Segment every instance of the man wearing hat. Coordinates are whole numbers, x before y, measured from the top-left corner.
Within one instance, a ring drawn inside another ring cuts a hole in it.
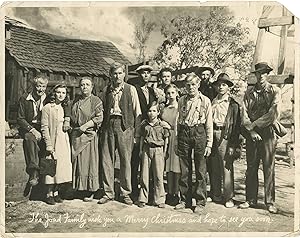
[[[140,76],[140,83],[137,85],[135,85],[139,100],[142,114],[142,120],[146,119],[147,117],[147,111],[148,105],[154,101],[159,101],[159,94],[154,90],[157,90],[153,88],[148,85],[149,81],[151,78],[151,71],[154,69],[149,65],[140,65],[136,70],[137,72]],[[131,163],[132,177],[131,181],[132,185],[132,192],[134,199],[138,196],[138,178],[140,161],[139,154],[139,138],[137,138],[137,140],[134,146],[132,154]]]
[[[215,74],[215,71],[210,67],[199,67],[197,74],[201,79],[201,84],[199,90],[212,101],[216,96],[217,94],[217,92],[213,85],[213,81],[212,79]]]
[[[275,151],[277,140],[274,132],[273,125],[279,117],[279,109],[281,102],[281,97],[279,88],[271,84],[267,80],[267,75],[273,70],[266,62],[260,62],[255,65],[255,70],[251,73],[255,74],[257,81],[254,87],[246,91],[243,103],[243,128],[246,139],[246,157],[247,161],[246,182],[246,202],[240,205],[240,208],[244,208],[255,207],[257,203],[258,185],[258,171],[260,159],[262,159],[264,179],[265,203],[269,212],[272,213],[277,213],[277,209],[274,205],[275,199]]]
[[[226,73],[221,73],[213,84],[219,94],[212,100],[213,137],[213,143],[211,156],[207,159],[211,162],[211,167],[210,182],[211,186],[210,195],[213,201],[218,202],[222,202],[222,176],[223,178],[223,195],[225,207],[230,208],[234,207],[233,199],[234,195],[234,184],[233,161],[233,156],[234,150],[239,146],[239,139],[241,122],[240,109],[239,104],[229,95],[229,91],[233,84],[229,77]]]

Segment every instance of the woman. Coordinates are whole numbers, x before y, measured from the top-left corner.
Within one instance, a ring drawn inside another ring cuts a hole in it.
[[[44,106],[42,110],[41,127],[42,134],[46,145],[47,158],[51,158],[56,160],[56,171],[54,176],[49,175],[45,175],[45,183],[47,187],[47,193],[46,204],[52,205],[63,202],[58,193],[59,184],[72,181],[72,175],[71,152],[68,134],[63,131],[64,113],[63,107],[67,102],[67,89],[65,85],[60,84],[55,86],[49,96],[49,102]]]
[[[168,156],[165,165],[165,170],[167,174],[167,189],[168,187],[167,202],[168,204],[174,206],[179,203],[179,179],[181,171],[180,166],[179,157],[175,154],[176,148],[176,139],[175,130],[177,121],[178,109],[178,104],[177,99],[179,96],[179,90],[174,84],[170,84],[165,87],[165,92],[167,101],[165,106],[161,112],[161,116],[162,120],[168,122],[171,127],[170,134],[168,152]]]
[[[93,86],[92,79],[89,77],[83,77],[80,82],[81,95],[75,100],[72,107],[71,118],[72,127],[74,128],[72,132],[72,148],[73,170],[73,188],[78,191],[82,191],[85,195],[82,201],[92,201],[94,193],[100,188],[99,183],[99,163],[98,140],[97,132],[103,120],[103,108],[102,101],[96,96],[92,94]]]

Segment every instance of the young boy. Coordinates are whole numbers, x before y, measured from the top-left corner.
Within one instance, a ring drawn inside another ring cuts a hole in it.
[[[234,183],[233,160],[233,154],[239,143],[239,139],[241,123],[240,110],[239,104],[229,95],[230,87],[234,86],[227,73],[221,73],[213,84],[215,85],[218,93],[212,102],[213,134],[213,143],[212,152],[210,157],[212,168],[212,173],[210,179],[212,189],[211,194],[214,202],[222,201],[222,176],[223,178],[223,187],[224,203],[226,208],[230,208],[234,207],[233,199],[234,193]]]
[[[200,79],[196,74],[192,73],[186,77],[185,85],[187,93],[188,94],[183,96],[179,99],[178,106],[178,115],[177,132],[178,154],[180,162],[181,172],[181,177],[179,182],[179,186],[181,195],[181,202],[176,205],[175,209],[183,209],[187,207],[191,207],[192,195],[191,193],[192,189],[192,151],[194,151],[194,156],[196,180],[194,196],[197,205],[194,210],[195,213],[200,213],[206,205],[207,194],[206,189],[206,159],[210,154],[213,141],[213,127],[211,105],[210,99],[198,91],[200,84]]]
[[[167,157],[167,153],[169,132],[170,127],[168,123],[163,121],[158,118],[159,114],[159,104],[155,101],[149,105],[147,114],[149,119],[144,120],[141,125],[140,153],[140,157],[142,158],[141,181],[141,186],[139,198],[139,207],[143,208],[148,201],[149,189],[149,169],[152,168],[154,185],[154,204],[161,208],[165,208],[165,193],[163,181],[163,177],[165,158]]]

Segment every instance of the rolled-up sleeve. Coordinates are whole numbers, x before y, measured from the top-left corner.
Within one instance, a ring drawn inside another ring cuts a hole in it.
[[[95,115],[92,119],[92,120],[98,129],[101,125],[103,120],[103,104],[100,98],[98,97],[94,97],[96,98],[95,107]]]

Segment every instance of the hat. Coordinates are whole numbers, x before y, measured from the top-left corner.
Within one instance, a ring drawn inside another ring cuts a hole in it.
[[[212,85],[215,85],[220,82],[224,82],[225,83],[230,87],[232,87],[234,84],[231,80],[229,76],[227,75],[229,74],[224,73],[220,73],[218,76],[216,81],[212,83],[214,84]]]
[[[268,73],[274,69],[272,68],[265,62],[262,62],[255,64],[255,70],[250,73],[261,72],[266,72]]]
[[[136,70],[136,72],[145,71],[151,71],[154,69],[149,65],[143,65],[139,66]]]
[[[207,70],[211,72],[212,76],[216,75],[215,74],[215,71],[210,67],[205,66],[203,67],[199,67],[199,65],[195,72],[198,76],[201,76],[202,72],[206,71]]]

